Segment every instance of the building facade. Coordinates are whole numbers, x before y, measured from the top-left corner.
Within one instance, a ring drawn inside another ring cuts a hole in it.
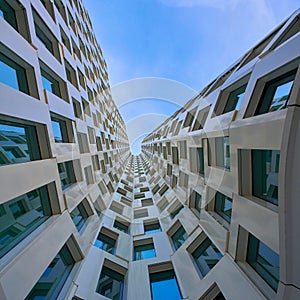
[[[0,0],[0,58],[0,299],[124,299],[130,300],[151,299],[207,299],[300,299],[300,280],[297,272],[300,268],[298,234],[300,209],[298,176],[299,154],[300,58],[299,10],[259,43],[144,139],[140,156],[131,155],[124,122],[111,96],[106,66],[100,46],[95,37],[89,16],[81,0]]]

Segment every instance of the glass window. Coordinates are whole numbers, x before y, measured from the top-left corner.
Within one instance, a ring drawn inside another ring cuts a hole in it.
[[[48,91],[54,94],[59,97],[61,97],[60,87],[59,86],[59,82],[47,73],[45,71],[41,70],[41,72],[43,88]]]
[[[278,176],[280,156],[280,150],[252,150],[252,183],[253,181],[252,190],[253,195],[257,197],[265,200],[278,206]]]
[[[53,48],[52,42],[42,30],[36,23],[34,23],[36,35],[38,39],[41,43],[47,50],[53,54],[54,53]]]
[[[219,137],[215,138],[216,159],[216,166],[224,168],[228,170],[230,170],[230,148],[229,137],[227,136],[223,137]]]
[[[215,196],[215,203],[214,210],[224,219],[228,222],[232,221],[231,220],[232,206],[232,199],[226,196],[219,192],[217,192]]]
[[[72,161],[66,161],[68,162],[59,163],[58,166],[62,188],[63,189],[65,189],[71,185],[77,182]]]
[[[187,240],[188,236],[188,235],[182,226],[179,227],[179,228],[171,237],[175,250],[176,250]]]
[[[116,240],[100,232],[94,245],[95,246],[109,253],[114,254],[115,254],[116,249],[115,248]]]
[[[0,216],[1,220],[0,225],[0,258],[4,255],[17,244],[47,219],[51,214],[48,192],[46,186],[37,189],[6,202],[0,205]]]
[[[292,71],[287,73],[267,83],[265,87],[263,92],[262,97],[257,108],[255,115],[263,114],[268,112],[277,111],[286,108],[293,85],[297,69]]]
[[[100,276],[96,291],[98,293],[110,299],[117,300],[121,300],[123,299],[124,279],[124,275],[123,275],[104,266],[103,267]]]
[[[181,205],[179,206],[170,213],[170,218],[173,219],[174,219],[176,215],[178,215],[180,211],[184,208],[183,205]]]
[[[169,270],[167,271],[166,271],[150,274],[151,294],[152,300],[166,300],[164,299],[180,300],[182,299],[181,295],[176,278],[175,274],[173,270]]]
[[[144,245],[134,246],[134,260],[139,260],[156,257],[156,253],[155,251],[154,244],[153,243],[149,243]]]
[[[198,170],[199,174],[204,176],[204,155],[203,148],[197,148],[198,158]]]
[[[55,117],[51,116],[51,122],[54,134],[54,138],[56,143],[68,143],[69,141],[67,130],[67,126],[66,121],[63,120]]]
[[[210,240],[209,238],[205,238],[205,239],[192,254],[193,258],[194,258],[197,265],[201,274],[204,276],[215,266],[222,257],[222,255],[220,252]]]
[[[223,113],[226,113],[234,110],[238,110],[240,106],[240,104],[242,100],[246,90],[247,84],[244,85],[235,90],[230,93],[225,107]]]
[[[31,161],[41,159],[39,146],[38,144],[36,130],[34,126],[18,124],[18,123],[4,121],[0,120],[0,132],[2,137],[5,137],[4,141],[1,141],[0,150],[0,165],[19,163]]]
[[[129,227],[126,225],[116,220],[115,219],[114,224],[113,226],[123,232],[128,234],[129,232]]]
[[[146,234],[150,234],[158,232],[161,232],[161,228],[159,223],[157,222],[158,223],[148,224],[144,224],[144,233]]]
[[[247,261],[256,272],[276,291],[278,287],[279,277],[279,255],[266,245],[251,234],[249,234],[247,254]]]
[[[16,63],[6,56],[0,53],[0,82],[1,82],[11,87],[27,94],[29,94],[29,91],[27,82],[27,78],[25,69]]]
[[[67,246],[65,244],[60,251],[49,265],[29,294],[25,299],[26,300],[49,299],[56,299],[60,292],[66,280],[70,273],[75,262]]]
[[[17,30],[17,24],[15,12],[13,8],[6,2],[8,1],[2,0],[0,2],[0,16],[4,18],[13,28]]]
[[[82,201],[70,214],[71,217],[78,231],[80,231],[85,225],[86,221],[88,218],[89,217],[82,203]]]

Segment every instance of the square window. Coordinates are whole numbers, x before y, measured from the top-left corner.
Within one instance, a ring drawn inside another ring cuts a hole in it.
[[[279,255],[266,245],[251,234],[249,234],[248,242],[247,255],[246,260],[255,271],[271,286],[273,290],[277,291],[279,280]]]
[[[232,221],[231,220],[232,208],[232,199],[219,192],[216,192],[215,199],[215,203],[214,208],[215,212],[228,222]]]
[[[116,300],[114,299],[122,300],[123,298],[124,282],[124,275],[117,272],[105,266],[103,266],[101,272],[97,287],[96,292],[110,299]]]
[[[53,128],[55,142],[58,143],[66,143],[71,142],[68,135],[68,129],[67,122],[68,122],[70,126],[68,127],[71,127],[71,121],[66,119],[57,117],[52,115],[51,118],[52,130]]]
[[[85,228],[84,227],[89,216],[82,202],[77,205],[77,206],[70,214],[71,217],[78,231],[80,231]],[[85,201],[87,200],[82,200]]]
[[[144,222],[144,233],[147,234],[152,234],[157,232],[161,232],[161,228],[159,223],[158,221],[154,223],[146,224]]]
[[[52,261],[28,295],[24,300],[39,299],[56,299],[60,292],[74,265],[75,261],[66,245],[63,246],[63,247]]]
[[[175,274],[173,270],[166,270],[168,271],[163,271],[155,273],[150,274],[151,294],[151,296],[152,300],[163,300],[168,299],[177,300],[181,300],[182,298],[178,285]]]
[[[28,85],[26,72],[24,68],[6,56],[4,54],[0,53],[0,82],[10,86],[11,87],[24,93],[29,94],[29,90]]]
[[[255,115],[263,114],[268,112],[277,111],[286,108],[293,85],[297,70],[293,70],[266,83],[262,96],[259,102],[256,110]]]
[[[59,97],[61,97],[61,93],[60,88],[59,81],[55,79],[50,75],[48,73],[41,69],[41,73],[43,88],[48,91],[54,94]]]
[[[141,260],[156,257],[156,254],[153,242],[149,243],[148,239],[146,243],[146,241],[138,241],[139,243],[138,245],[134,245],[134,260]],[[143,243],[145,242],[146,244]],[[144,244],[139,244],[142,243]]]
[[[114,254],[115,254],[116,250],[116,239],[114,238],[113,237],[117,237],[117,235],[105,229],[105,231],[101,230],[95,242],[94,246],[95,246],[109,253]],[[112,237],[110,236],[110,235],[114,236]]]
[[[199,269],[200,273],[204,276],[217,264],[222,257],[222,254],[210,240],[209,238],[205,238],[203,242],[193,251],[192,255]]]
[[[276,205],[278,205],[278,176],[280,156],[280,150],[251,150],[252,158],[252,194],[257,197]]]
[[[70,186],[71,185],[77,182],[74,169],[73,162],[74,161],[68,161],[60,163],[59,162],[58,167],[59,172],[62,188],[63,190]]]
[[[128,234],[129,232],[129,224],[126,224],[120,221],[116,220],[115,219],[114,224],[113,226],[123,232]]]
[[[188,236],[188,235],[183,227],[180,224],[180,226],[171,237],[172,242],[175,249],[176,250],[187,240]]]

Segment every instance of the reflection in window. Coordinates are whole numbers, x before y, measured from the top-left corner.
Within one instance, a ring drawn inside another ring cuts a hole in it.
[[[26,300],[49,299],[56,299],[60,292],[66,280],[70,273],[75,262],[67,246],[65,244],[63,247],[49,265],[29,294],[25,299]]]
[[[249,234],[247,256],[247,261],[258,274],[276,291],[278,286],[279,278],[279,255],[251,234]]]
[[[100,232],[95,242],[94,246],[95,246],[109,253],[114,254],[115,254],[116,249],[115,248],[116,240],[103,233]]]
[[[1,257],[17,244],[48,218],[51,214],[51,210],[49,202],[49,198],[46,186],[37,189],[6,202],[0,205],[0,216],[1,220],[0,225],[0,257]]]
[[[187,240],[188,236],[188,235],[182,226],[179,227],[179,228],[171,237],[175,250],[176,250]]]
[[[43,88],[48,91],[54,94],[59,97],[61,97],[60,87],[59,86],[59,82],[50,75],[44,71],[42,69],[41,72]]]
[[[209,238],[205,238],[205,239],[192,254],[193,258],[194,258],[197,265],[202,276],[205,276],[219,261],[222,257],[222,255],[215,245],[211,242]]]
[[[59,163],[58,166],[59,173],[62,187],[62,189],[65,189],[76,182],[76,178],[72,161],[66,161],[68,162]]]
[[[227,169],[225,170],[230,170],[230,148],[229,137],[227,136],[223,137],[219,137],[215,138],[215,142],[216,162],[216,166],[223,168]]]
[[[230,93],[225,107],[223,113],[226,113],[234,110],[238,110],[240,106],[242,100],[246,90],[247,84],[244,85],[235,90]]]
[[[156,257],[156,253],[154,248],[154,244],[153,243],[149,243],[149,244],[134,246],[134,260],[142,260],[144,259]]]
[[[158,232],[161,232],[161,228],[159,223],[158,222],[156,223],[148,224],[144,224],[144,233],[146,234],[150,234]]]
[[[101,273],[96,291],[98,293],[110,299],[117,300],[122,300],[123,298],[124,279],[124,275],[123,275],[104,266],[103,267]]]
[[[36,23],[34,23],[36,35],[38,39],[41,43],[50,53],[54,54],[54,52],[52,42],[42,30]]]
[[[230,222],[231,218],[232,208],[232,199],[226,196],[219,192],[217,192],[215,196],[215,205],[214,210],[223,218],[228,222]]]
[[[40,152],[37,141],[37,136],[35,126],[25,125],[0,120],[0,132],[2,139],[0,142],[0,165],[19,163],[31,161],[40,159]]]
[[[182,299],[181,295],[176,278],[175,274],[173,270],[167,270],[169,271],[164,271],[156,273],[150,274],[151,292],[152,300],[166,300],[164,299],[180,300]]]
[[[0,82],[1,82],[13,88],[21,91],[29,95],[29,91],[28,87],[26,74],[25,69],[10,59],[6,56],[0,53]]]
[[[252,190],[253,195],[257,197],[265,200],[278,206],[278,176],[280,156],[280,150],[252,150],[252,183],[253,181]]]
[[[82,202],[70,213],[70,215],[78,231],[80,231],[85,225],[86,221],[88,218],[89,217],[86,211]]]
[[[51,116],[51,122],[54,134],[54,138],[56,143],[65,143],[69,142],[69,138],[68,137],[66,121],[60,119],[55,117]]]
[[[114,224],[113,226],[123,232],[128,234],[129,232],[129,226],[126,225],[121,222],[120,222],[116,220],[115,219]]]
[[[266,84],[263,94],[256,111],[255,115],[263,114],[268,112],[277,111],[286,108],[293,85],[296,73],[296,69],[290,72],[271,81]]]

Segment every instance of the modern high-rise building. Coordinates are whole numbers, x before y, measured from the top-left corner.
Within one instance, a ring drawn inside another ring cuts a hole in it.
[[[0,0],[0,270],[0,300],[47,299],[180,300],[211,300],[300,299],[300,244],[299,239],[300,217],[300,182],[299,178],[300,154],[300,12],[297,11],[144,139],[141,155],[131,155],[125,124],[111,95],[106,66],[100,46],[95,37],[89,16],[81,0]]]

